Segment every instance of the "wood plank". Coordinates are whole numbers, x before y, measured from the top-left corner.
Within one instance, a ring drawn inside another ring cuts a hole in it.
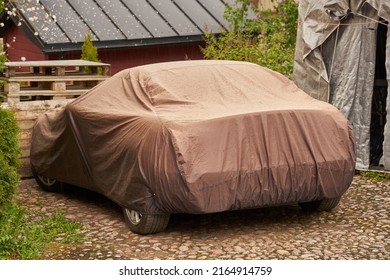
[[[18,121],[19,127],[22,130],[28,130],[32,129],[35,123],[36,119],[24,119],[26,120],[22,120]]]
[[[59,66],[70,67],[74,66],[79,67],[87,66],[92,67],[99,67],[106,66],[106,67],[110,66],[110,64],[99,62],[95,62],[83,60],[46,60],[44,61],[21,61],[9,62],[5,62],[5,66],[8,67],[57,67]]]
[[[80,75],[58,76],[49,76],[29,75],[26,75],[22,76],[17,76],[9,78],[1,77],[0,76],[0,80],[2,80],[9,83],[22,82],[61,82],[82,81],[103,81],[111,77],[110,76],[94,75]]]
[[[23,90],[18,92],[20,93],[16,94],[8,94],[9,97],[31,96],[60,96],[58,95],[65,96],[80,95],[88,91],[90,89],[72,89],[63,91],[43,90]]]

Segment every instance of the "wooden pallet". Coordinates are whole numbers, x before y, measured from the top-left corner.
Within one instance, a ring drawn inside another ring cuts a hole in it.
[[[99,63],[81,60],[57,60],[55,61],[40,61],[18,62],[6,62],[3,76],[0,77],[0,81],[4,81],[4,91],[0,92],[3,102],[7,102],[13,104],[20,102],[35,100],[60,99],[74,98],[79,96],[103,81],[110,77],[110,64]],[[84,70],[87,66],[88,71]]]
[[[5,84],[4,90],[1,94],[4,103],[0,103],[1,106],[14,112],[20,128],[19,141],[22,153],[21,158],[22,166],[19,170],[19,174],[24,178],[32,177],[29,158],[30,154],[31,136],[32,129],[38,116],[50,110],[56,110],[61,109],[73,100],[109,77],[110,73],[110,65],[103,63],[97,63],[79,60],[63,60],[59,61],[40,61],[18,62],[6,62],[4,74],[0,78]],[[86,73],[84,67],[88,67],[90,72]]]

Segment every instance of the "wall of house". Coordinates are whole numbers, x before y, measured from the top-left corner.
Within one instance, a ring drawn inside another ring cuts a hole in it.
[[[183,60],[190,59],[194,60],[199,59],[204,59],[200,49],[200,45],[196,43],[191,43],[193,44],[152,46],[144,47],[133,47],[121,49],[102,50],[98,50],[99,58],[102,62],[111,64],[111,75],[127,68],[152,63]],[[74,52],[70,53],[49,55],[49,59],[55,60],[60,58],[65,59],[80,59],[81,55],[81,52]]]
[[[42,51],[27,38],[15,25],[11,25],[4,34],[3,41],[4,45],[4,49],[7,53],[9,61],[21,61],[23,57],[24,59],[32,61],[45,60],[47,57]]]
[[[99,50],[99,57],[102,62],[111,64],[111,75],[127,68],[152,63],[183,60],[190,59],[203,59],[199,43],[190,43],[188,44],[166,45],[139,47],[134,47],[119,49],[104,49]],[[80,59],[82,52],[76,52],[52,54],[46,55],[34,44],[14,25],[7,28],[3,38],[5,47],[9,61],[21,61],[23,57],[28,61],[66,59]]]

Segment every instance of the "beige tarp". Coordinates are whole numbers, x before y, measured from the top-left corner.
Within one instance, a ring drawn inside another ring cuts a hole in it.
[[[340,196],[348,189],[354,173],[355,155],[352,128],[344,116],[333,106],[310,97],[296,87],[294,83],[279,74],[250,63],[227,61],[188,61],[143,66],[122,71],[69,104],[64,110],[43,115],[38,120],[33,131],[31,154],[31,163],[39,174],[100,192],[121,205],[144,213],[181,212],[196,213],[215,212],[307,201]]]

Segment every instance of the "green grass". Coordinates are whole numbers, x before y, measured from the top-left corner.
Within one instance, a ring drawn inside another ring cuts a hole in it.
[[[25,210],[15,203],[8,203],[4,209],[0,218],[0,259],[5,260],[9,259],[20,260],[26,260],[39,259],[41,255],[50,244],[54,241],[58,243],[68,243],[79,242],[83,239],[79,231],[81,227],[78,223],[69,220],[65,218],[62,212],[57,211],[51,216],[47,216],[40,213]]]
[[[371,171],[360,171],[360,175],[365,178],[371,179],[377,181],[386,181],[390,180],[390,173],[381,172]]]

